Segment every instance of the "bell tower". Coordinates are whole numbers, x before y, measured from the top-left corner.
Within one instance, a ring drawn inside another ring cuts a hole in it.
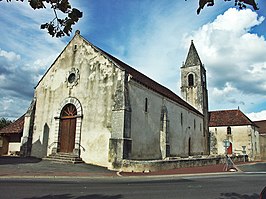
[[[209,140],[208,125],[208,95],[206,77],[206,71],[201,61],[194,44],[192,39],[191,43],[187,56],[186,60],[183,64],[181,68],[181,95],[183,99],[195,108],[204,115],[203,134],[206,139],[206,153],[208,153],[209,143],[208,138]]]

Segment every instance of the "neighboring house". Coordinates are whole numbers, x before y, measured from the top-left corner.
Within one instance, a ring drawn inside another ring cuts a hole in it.
[[[221,155],[226,153],[229,154],[240,155],[247,154],[251,160],[258,159],[260,155],[259,136],[257,129],[257,125],[248,118],[244,113],[239,110],[224,110],[220,111],[213,111],[209,112],[209,117],[210,145],[210,150],[211,154],[216,155]],[[229,146],[226,152],[224,145],[224,140],[229,140]]]
[[[255,124],[259,127],[258,130],[259,134],[260,148],[260,155],[262,160],[266,160],[266,120],[262,120],[260,121],[254,121]]]
[[[73,38],[57,58],[35,87],[34,99],[26,115],[25,120],[21,150],[21,154],[39,157],[44,157],[48,155],[67,154],[80,158],[87,163],[103,166],[113,169],[121,169],[122,161],[126,159],[135,160],[164,160],[170,157],[186,157],[196,155],[208,154],[208,136],[206,122],[207,95],[201,96],[201,101],[197,98],[199,106],[195,108],[183,100],[173,92],[126,64],[87,41],[77,32]],[[187,88],[188,95],[194,96],[193,92],[200,91],[207,93],[205,79],[205,70],[195,53],[195,48],[192,41],[186,63],[182,67],[184,71],[182,89]],[[197,72],[185,74],[195,65]]]
[[[20,144],[23,130],[24,120],[24,115],[18,119],[4,128],[0,129],[0,155],[18,155],[20,150]]]

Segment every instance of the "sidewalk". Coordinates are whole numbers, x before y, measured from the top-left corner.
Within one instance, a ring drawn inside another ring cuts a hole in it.
[[[224,172],[224,164],[198,167],[187,168],[183,168],[161,171],[143,173],[127,172],[120,172],[110,171],[105,168],[97,166],[87,164],[83,163],[79,164],[64,163],[38,159],[36,158],[25,158],[5,156],[0,158],[0,178],[7,177],[104,177],[139,176],[144,176],[167,175],[173,175],[196,174],[219,173]]]
[[[46,160],[40,160],[42,159],[27,157],[29,158],[24,158],[12,156],[4,156],[0,158],[0,177],[13,177],[11,176],[22,177],[20,176],[29,177],[61,177],[65,176],[72,177],[111,177],[117,176],[116,172],[107,170],[106,168],[96,166],[83,163],[79,164],[75,164],[58,162]]]

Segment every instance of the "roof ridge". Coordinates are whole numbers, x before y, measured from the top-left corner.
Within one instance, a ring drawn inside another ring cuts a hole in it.
[[[25,114],[23,114],[23,115],[13,122],[1,129],[0,130],[0,134],[11,133],[21,133],[23,129],[24,124],[24,120]],[[17,127],[20,129],[10,130],[15,127],[17,128]],[[15,131],[16,130],[18,131]]]
[[[96,46],[80,35],[83,39],[93,47],[99,51],[105,56],[113,62],[119,67],[121,67],[131,75],[134,80],[151,89],[174,101],[198,114],[203,115],[199,111],[192,106],[168,88],[162,85],[134,68],[119,59]],[[147,80],[149,81],[145,81],[145,79]]]
[[[210,120],[209,126],[229,126],[246,125],[250,125],[257,126],[254,122],[249,119],[241,110],[237,109],[232,109],[234,110],[229,110],[215,111],[209,112],[209,116]]]

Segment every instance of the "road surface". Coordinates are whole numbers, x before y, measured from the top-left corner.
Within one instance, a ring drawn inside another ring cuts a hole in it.
[[[185,176],[182,177],[178,176],[144,177],[126,177],[104,178],[78,178],[59,178],[61,179],[54,178],[36,179],[32,178],[10,179],[0,179],[0,198],[7,199],[50,199],[54,198],[65,199],[140,199],[162,199],[180,198],[183,199],[187,198],[191,199],[195,198],[200,199],[212,198],[213,199],[257,199],[260,192],[266,184],[266,173],[229,173],[231,174],[221,175]]]

